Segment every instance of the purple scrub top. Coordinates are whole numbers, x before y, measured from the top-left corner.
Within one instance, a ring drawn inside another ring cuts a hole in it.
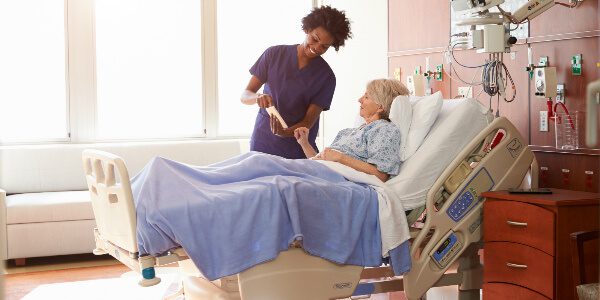
[[[303,119],[310,104],[318,105],[324,111],[329,110],[336,85],[336,78],[328,63],[320,56],[315,58],[306,66],[302,69],[298,69],[297,45],[281,45],[268,48],[250,69],[250,73],[265,83],[263,92],[272,96],[274,105],[288,125],[292,126]],[[258,112],[252,136],[250,142],[250,150],[257,151],[294,159],[306,157],[304,153],[294,137],[280,137],[273,134],[270,128],[270,119],[266,110],[261,108]],[[319,152],[315,142],[319,126],[319,117],[310,130],[308,137],[309,143]]]

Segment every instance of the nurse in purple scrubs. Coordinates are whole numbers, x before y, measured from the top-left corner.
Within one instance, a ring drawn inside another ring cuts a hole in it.
[[[330,108],[336,84],[336,78],[331,68],[321,56],[331,47],[337,51],[351,35],[350,22],[342,11],[326,6],[314,9],[302,19],[302,28],[307,35],[303,44],[273,46],[264,51],[250,70],[252,76],[241,98],[242,103],[250,105],[258,104],[259,109],[250,143],[250,150],[268,153],[288,158],[305,158],[306,156],[294,137],[294,129],[301,127],[309,128],[308,142],[318,151],[315,141],[319,126],[319,117],[321,112]],[[289,127],[284,129],[275,117],[270,117],[265,108],[274,105]],[[263,94],[256,93],[264,85]]]

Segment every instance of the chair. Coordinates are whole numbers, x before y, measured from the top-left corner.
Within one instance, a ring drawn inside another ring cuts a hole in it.
[[[599,299],[599,291],[600,285],[598,282],[598,242],[599,230],[594,231],[583,231],[571,233],[571,244],[573,279],[577,294],[580,300],[586,300],[591,299],[595,300]],[[584,254],[584,249],[586,250]]]

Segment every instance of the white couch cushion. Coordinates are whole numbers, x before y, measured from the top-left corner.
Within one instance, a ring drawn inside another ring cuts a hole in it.
[[[7,224],[18,224],[65,221],[80,220],[93,220],[94,218],[89,192],[90,191],[84,191],[50,192],[17,194],[6,197],[7,215]]]
[[[7,231],[8,241],[7,246],[7,259],[47,256],[75,254],[84,253],[91,253],[95,247],[95,240],[93,232],[95,225],[95,220],[81,220],[77,221],[54,222],[42,223],[16,224],[7,225]]]
[[[75,144],[12,146],[0,147],[0,188],[10,194],[14,193],[45,192],[83,190],[87,189],[82,162],[82,151],[86,149],[95,149],[110,152],[122,157],[127,165],[131,178],[152,158],[158,155],[175,160],[196,165],[205,165],[221,161],[239,154],[244,150],[247,140],[195,140],[193,141],[143,142],[121,143]]]

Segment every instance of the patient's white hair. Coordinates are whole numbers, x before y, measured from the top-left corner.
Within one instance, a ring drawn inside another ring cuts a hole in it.
[[[408,89],[399,80],[391,79],[377,79],[370,81],[367,85],[367,92],[372,98],[375,102],[381,105],[384,111],[379,115],[383,119],[389,120],[389,114],[392,103],[395,98],[400,95],[408,95],[409,93]]]

